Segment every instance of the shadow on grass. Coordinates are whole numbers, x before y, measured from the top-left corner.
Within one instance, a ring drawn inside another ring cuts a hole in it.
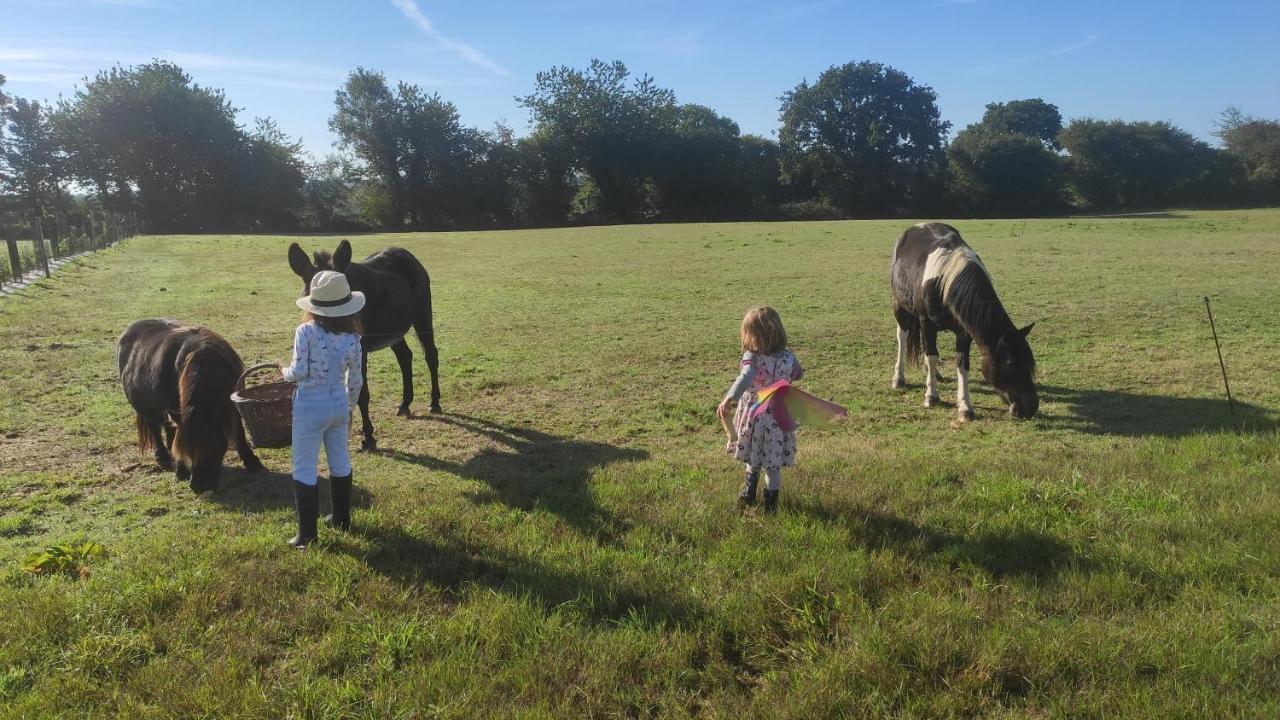
[[[264,470],[253,472],[237,467],[227,466],[223,471],[218,490],[212,497],[211,501],[225,507],[250,512],[260,512],[294,507],[293,482],[291,473]],[[352,491],[352,505],[356,508],[366,508],[370,506],[373,496],[368,489],[360,486],[357,479]],[[322,516],[331,512],[331,496],[328,477],[322,474],[319,479],[321,508],[320,512]]]
[[[478,545],[449,532],[432,539],[418,537],[399,526],[365,525],[357,522],[353,532],[370,541],[370,550],[359,552],[359,559],[376,571],[405,586],[419,587],[429,584],[453,597],[472,585],[515,597],[532,599],[547,613],[559,611],[587,618],[596,623],[638,622],[646,627],[694,627],[704,620],[706,613],[700,606],[669,593],[657,591],[639,581],[619,581],[620,574],[607,567],[589,571],[567,559],[559,566],[530,555],[515,555],[503,550]]]
[[[1205,432],[1263,433],[1276,430],[1278,426],[1276,413],[1267,408],[1237,401],[1233,415],[1226,398],[1186,398],[1103,390],[1082,390],[1053,386],[1040,386],[1041,402],[1061,403],[1070,409],[1070,415],[1041,416],[1037,421],[1048,426],[1091,434],[1142,437],[1153,436],[1175,438]]]
[[[642,460],[648,457],[648,452],[601,443],[569,439],[522,427],[501,425],[484,419],[461,415],[433,415],[421,420],[450,424],[464,431],[484,436],[504,447],[503,451],[485,450],[460,463],[435,458],[428,455],[391,450],[375,451],[383,456],[485,483],[488,490],[471,495],[474,503],[500,502],[508,506],[525,510],[540,508],[550,511],[581,532],[592,535],[601,543],[612,544],[626,531],[626,527],[597,504],[589,484],[592,470],[617,462]]]
[[[818,502],[799,506],[798,510],[829,524],[846,526],[851,544],[870,550],[893,550],[915,558],[938,557],[947,560],[953,568],[969,565],[981,568],[995,578],[1022,577],[1042,581],[1051,579],[1065,568],[1087,566],[1087,561],[1077,556],[1068,545],[1049,535],[1024,529],[1007,532],[988,532],[967,536],[919,524],[904,518],[860,507],[832,507]]]

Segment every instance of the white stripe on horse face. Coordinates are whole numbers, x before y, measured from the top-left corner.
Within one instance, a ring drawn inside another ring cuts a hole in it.
[[[975,252],[967,246],[952,248],[937,248],[928,255],[922,279],[922,285],[928,281],[936,278],[941,290],[943,300],[947,299],[953,284],[961,272],[971,264],[975,265],[990,277],[989,273]]]

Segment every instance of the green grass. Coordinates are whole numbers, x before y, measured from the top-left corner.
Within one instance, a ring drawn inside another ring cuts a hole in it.
[[[445,415],[397,419],[399,378],[390,352],[370,359],[374,415],[383,452],[357,456],[355,528],[299,553],[284,545],[293,530],[285,451],[263,451],[268,476],[228,472],[219,495],[200,499],[132,448],[132,418],[116,383],[112,341],[132,319],[166,315],[215,327],[250,361],[286,357],[301,283],[287,270],[285,237],[141,237],[91,257],[0,303],[0,680],[0,715],[15,717],[881,717],[1276,717],[1280,712],[1280,447],[1277,442],[1280,210],[955,223],[988,264],[1015,323],[1033,322],[1042,391],[1041,416],[1014,423],[983,384],[974,388],[978,422],[953,429],[953,409],[923,410],[919,370],[905,394],[888,390],[895,347],[886,274],[891,246],[905,221],[692,225],[354,237],[357,256],[393,243],[413,249],[433,273]],[[798,468],[784,473],[781,513],[773,519],[732,510],[741,470],[725,454],[713,407],[737,370],[737,326],[744,308],[762,301],[779,307],[812,392],[849,406],[850,421],[829,431],[801,431]],[[26,576],[20,562],[43,547],[89,540],[106,547],[85,578]],[[1229,415],[1201,298],[1212,296],[1238,411]],[[425,412],[429,383],[419,373],[417,411]],[[337,245],[328,237],[303,239],[309,250]]]

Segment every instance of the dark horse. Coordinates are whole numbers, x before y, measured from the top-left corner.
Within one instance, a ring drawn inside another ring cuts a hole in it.
[[[161,469],[171,469],[176,458],[178,479],[189,480],[191,489],[197,493],[216,490],[229,442],[233,442],[246,469],[259,471],[263,466],[247,443],[242,422],[230,399],[244,366],[239,356],[222,337],[205,327],[185,326],[171,320],[149,319],[132,323],[117,341],[118,368],[125,396],[135,411],[139,446],[143,451],[153,450]]]
[[[953,227],[940,223],[921,223],[906,230],[897,241],[890,271],[897,323],[898,355],[891,387],[900,389],[905,383],[904,360],[916,363],[923,347],[926,367],[925,408],[937,405],[938,358],[937,337],[939,330],[951,331],[956,335],[957,409],[961,422],[974,419],[968,384],[970,342],[976,341],[982,356],[982,374],[1009,407],[1012,417],[1032,418],[1038,410],[1038,397],[1034,380],[1035,360],[1026,338],[1035,323],[1019,329],[1014,326],[998,298],[986,267]]]
[[[398,415],[410,415],[410,405],[414,397],[413,382],[412,353],[404,337],[413,327],[425,352],[432,385],[430,410],[434,413],[441,412],[438,373],[438,352],[434,339],[430,278],[426,269],[413,254],[403,248],[390,248],[379,251],[360,262],[351,263],[352,251],[350,243],[344,239],[332,255],[326,252],[315,252],[314,263],[296,243],[291,244],[288,253],[290,268],[304,280],[304,293],[308,294],[312,278],[319,270],[332,270],[345,274],[352,290],[365,293],[367,303],[361,313],[362,345],[365,354],[363,366],[367,381],[367,354],[389,347],[395,355],[402,373],[403,389]],[[363,450],[377,449],[368,408],[370,394],[366,381],[358,399],[363,425]]]

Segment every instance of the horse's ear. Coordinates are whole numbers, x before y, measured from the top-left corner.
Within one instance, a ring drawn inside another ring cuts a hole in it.
[[[1035,324],[1034,322],[1024,327],[1019,330],[1020,334],[1025,337],[1029,335]]]
[[[350,242],[344,239],[339,245],[333,256],[332,264],[335,271],[340,272],[345,272],[352,258],[352,248]]]
[[[288,251],[288,258],[291,269],[300,277],[306,278],[309,271],[313,270],[312,262],[301,248],[297,242],[290,244]]]

